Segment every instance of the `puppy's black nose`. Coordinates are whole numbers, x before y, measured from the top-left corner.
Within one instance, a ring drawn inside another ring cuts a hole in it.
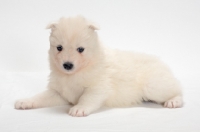
[[[63,64],[63,67],[67,70],[71,70],[73,68],[73,64],[69,62],[67,62]]]

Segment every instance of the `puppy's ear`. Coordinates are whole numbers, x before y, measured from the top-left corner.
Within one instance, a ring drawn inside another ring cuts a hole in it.
[[[94,23],[90,23],[88,27],[93,30],[100,30],[100,29],[98,25]]]
[[[56,29],[57,23],[58,22],[53,22],[49,24],[48,24],[46,28],[47,29],[52,29],[52,30]]]

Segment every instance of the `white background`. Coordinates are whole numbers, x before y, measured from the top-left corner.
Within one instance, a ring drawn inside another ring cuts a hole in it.
[[[199,101],[200,93],[200,0],[120,0],[42,0],[0,0],[0,131],[5,132],[13,131],[20,132],[31,131],[38,132],[43,131],[54,132],[74,131],[81,132],[97,131],[122,132],[126,131],[147,132],[167,132],[171,131],[182,132],[199,132],[200,128],[200,105]],[[184,93],[184,107],[179,109],[165,109],[160,105],[150,103],[145,104],[138,107],[128,108],[100,110],[89,116],[84,118],[77,118],[71,117],[66,113],[70,106],[66,106],[22,111],[13,109],[15,100],[20,98],[29,97],[45,89],[47,82],[49,68],[48,64],[49,34],[50,31],[45,29],[46,25],[50,22],[58,19],[63,16],[74,16],[80,14],[99,24],[102,29],[98,31],[101,40],[104,44],[114,48],[137,51],[157,55],[166,63],[171,67],[175,75],[182,82]]]
[[[166,63],[171,67],[177,78],[184,79],[196,79],[196,83],[200,77],[200,1],[196,0],[124,0],[46,0],[1,0],[0,5],[0,71],[17,72],[49,72],[48,59],[49,40],[48,39],[50,31],[45,29],[46,25],[50,22],[58,19],[63,16],[69,16],[82,15],[99,24],[101,28],[99,35],[103,43],[111,47],[148,53],[157,55]]]

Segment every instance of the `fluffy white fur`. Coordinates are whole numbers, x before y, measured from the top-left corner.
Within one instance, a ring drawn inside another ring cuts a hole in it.
[[[53,106],[57,105],[72,104],[73,106],[68,113],[73,116],[85,116],[100,108],[103,105],[111,107],[128,107],[142,102],[150,100],[164,105],[164,107],[173,108],[181,107],[183,103],[181,89],[179,83],[175,77],[174,77],[169,68],[156,57],[144,54],[110,49],[104,47],[99,41],[96,31],[98,28],[83,17],[77,16],[78,17],[62,18],[57,22],[50,24],[47,28],[51,29],[49,57],[51,70],[48,89],[42,93],[31,98],[19,100],[15,103],[15,109],[27,109]],[[64,69],[63,64],[66,62],[70,62],[74,65],[74,69],[68,70]],[[84,50],[81,54],[76,49],[83,46]],[[57,50],[58,44],[63,47],[62,51]]]

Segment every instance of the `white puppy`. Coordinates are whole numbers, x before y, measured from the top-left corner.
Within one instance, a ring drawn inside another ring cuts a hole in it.
[[[45,107],[68,104],[73,104],[73,106],[68,113],[73,116],[85,116],[100,108],[103,105],[111,107],[126,107],[146,101],[153,101],[164,105],[164,107],[173,108],[181,107],[183,103],[181,89],[179,83],[165,64],[161,62],[158,58],[144,54],[135,53],[116,50],[111,50],[102,46],[98,39],[96,31],[98,28],[83,17],[77,16],[79,17],[62,18],[57,22],[50,24],[47,28],[51,29],[49,57],[51,70],[49,83],[48,85],[48,89],[42,93],[31,98],[19,100],[15,103],[15,109],[28,109]]]

